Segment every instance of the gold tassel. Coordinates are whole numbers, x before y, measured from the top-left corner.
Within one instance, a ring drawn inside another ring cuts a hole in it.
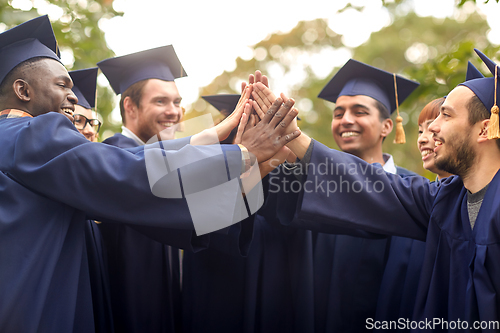
[[[494,105],[491,109],[491,113],[490,120],[488,128],[488,139],[496,139],[500,138],[499,116],[499,108],[496,104],[497,92],[497,70],[498,66],[495,66],[495,82],[494,101]]]
[[[396,74],[394,73],[393,72],[396,103],[397,116],[396,121],[396,133],[394,141],[395,144],[402,144],[406,143],[405,133],[404,130],[402,122],[403,122],[403,118],[400,116],[399,111],[398,95],[397,91]]]

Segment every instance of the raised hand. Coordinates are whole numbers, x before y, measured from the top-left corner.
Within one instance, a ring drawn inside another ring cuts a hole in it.
[[[249,103],[252,90],[254,85],[250,84],[245,87],[243,91],[236,107],[234,111],[220,123],[217,125],[215,127],[219,141],[222,141],[227,138],[233,129],[239,124],[240,120],[245,108],[245,106]]]
[[[266,86],[262,82],[254,83],[254,88],[252,94],[254,100],[249,101],[252,105],[257,115],[262,119],[272,104],[276,99],[274,93]],[[295,118],[286,131],[287,133],[292,132],[299,129]],[[286,103],[289,100],[282,92],[279,97]],[[299,110],[295,109],[297,112]]]
[[[291,132],[286,131],[288,127],[293,121],[298,114],[297,110],[293,108],[294,100],[290,98],[284,105],[279,97],[269,108],[261,121],[254,126],[248,126],[248,121],[245,127],[245,129],[241,135],[241,127],[239,139],[244,146],[254,155],[259,163],[268,160],[278,152],[280,148],[300,135],[300,130],[296,129]],[[248,119],[246,113],[243,120],[245,123]]]

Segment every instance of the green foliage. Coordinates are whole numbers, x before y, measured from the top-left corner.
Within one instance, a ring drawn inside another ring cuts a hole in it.
[[[418,127],[417,121],[420,110],[431,100],[445,95],[465,79],[467,61],[470,60],[486,72],[472,48],[477,47],[490,56],[495,55],[499,48],[489,45],[486,36],[489,27],[484,19],[476,13],[459,22],[452,19],[437,19],[430,17],[420,17],[411,12],[404,17],[396,16],[398,4],[404,1],[393,1],[387,5],[394,21],[391,25],[373,34],[366,43],[352,50],[353,58],[386,70],[420,82],[421,86],[407,99],[400,109],[404,118],[407,143],[403,145],[393,144],[394,132],[385,140],[384,150],[394,155],[397,164],[433,178],[431,174],[423,169],[420,154],[416,146]],[[279,63],[285,76],[295,64],[295,60],[302,54],[316,54],[328,46],[336,49],[344,47],[341,36],[330,30],[325,20],[318,19],[313,21],[299,22],[293,30],[285,34],[274,34],[254,46],[254,50],[264,48],[266,55],[260,62],[254,58],[248,61],[237,59],[237,67],[232,73],[224,72],[210,84],[201,90],[201,94],[232,93],[239,93],[236,82],[249,79],[247,75],[259,68],[266,75],[269,69]],[[299,109],[299,116],[303,119],[299,123],[300,129],[317,140],[333,148],[337,148],[330,131],[331,115],[334,104],[318,99],[317,95],[339,68],[334,68],[332,72],[319,78],[315,75],[309,65],[305,69],[307,75],[300,85],[294,86],[290,95],[296,100],[299,106],[302,99],[308,99],[313,103],[312,111],[304,112]],[[201,107],[204,103],[196,102],[197,111],[191,110],[187,117],[193,117],[204,112],[217,112],[210,106]],[[422,56],[412,59],[411,54],[412,49]],[[272,90],[274,81],[270,74]],[[316,38],[305,38],[311,35]]]
[[[400,165],[417,172],[423,174],[420,155],[416,147],[418,128],[417,119],[421,109],[431,100],[444,96],[458,84],[464,81],[468,59],[477,67],[481,68],[481,62],[474,52],[474,47],[484,50],[490,51],[486,37],[489,27],[483,18],[475,13],[471,15],[462,23],[451,19],[440,20],[430,17],[419,17],[412,13],[404,17],[396,17],[392,25],[372,34],[370,40],[354,50],[354,58],[372,64],[381,64],[381,68],[391,72],[399,73],[421,83],[420,87],[402,104],[400,110],[408,114],[405,126],[407,145],[397,145],[393,144],[394,131],[384,143],[384,150],[394,155],[396,162]],[[416,64],[412,63],[405,58],[405,54],[410,47],[421,49],[423,53],[427,55]]]
[[[108,48],[104,36],[98,25],[100,19],[109,19],[122,13],[116,12],[112,6],[113,0],[48,0],[47,6],[57,6],[62,13],[59,19],[52,22],[55,35],[61,50],[72,50],[74,58],[74,65],[67,70],[83,69],[96,66],[96,63],[106,58],[114,56],[113,52]],[[38,8],[32,8],[28,10],[21,10],[12,7],[10,1],[0,0],[0,19],[7,29],[41,15]],[[107,119],[113,107],[114,94],[106,87],[97,87],[98,113],[105,119],[101,132],[108,129],[117,130]]]
[[[466,2],[470,1],[476,3],[476,0],[460,0],[460,1],[457,5],[458,7],[462,7]],[[484,3],[488,3],[489,1],[490,0],[485,0]],[[498,0],[494,0],[498,3],[500,1]]]

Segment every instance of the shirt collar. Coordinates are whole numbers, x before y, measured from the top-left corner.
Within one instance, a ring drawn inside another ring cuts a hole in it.
[[[395,165],[393,157],[389,154],[383,153],[383,156],[385,164],[384,163],[383,169],[387,172],[394,174],[397,174],[397,170]]]
[[[121,126],[122,131],[121,134],[133,140],[139,145],[144,145],[147,144],[143,141],[129,129],[124,126]]]
[[[14,109],[6,109],[0,112],[0,120],[12,118],[31,117],[31,118],[34,117],[30,114],[26,112],[20,110]]]

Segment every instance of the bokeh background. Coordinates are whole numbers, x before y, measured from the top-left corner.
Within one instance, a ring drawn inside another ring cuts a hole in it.
[[[407,139],[406,145],[393,145],[393,134],[384,142],[384,150],[393,155],[397,164],[431,178],[421,165],[421,158],[416,146],[418,114],[423,106],[432,99],[445,95],[465,78],[466,67],[469,60],[484,73],[489,73],[472,49],[479,48],[491,58],[500,63],[500,5],[497,0],[425,0],[293,1],[254,0],[244,1],[216,0],[210,1],[130,0],[0,0],[0,32],[39,15],[48,14],[53,24],[65,66],[70,70],[87,68],[106,58],[169,44],[173,45],[188,75],[176,81],[182,96],[187,119],[210,112],[216,118],[221,116],[199,96],[220,93],[239,93],[241,82],[247,80],[249,74],[259,69],[270,78],[271,89],[295,98],[301,119],[299,125],[305,133],[332,148],[336,148],[330,129],[333,104],[316,98],[319,92],[341,66],[351,57],[369,64],[420,82],[420,86],[400,108],[404,121]],[[101,141],[121,129],[117,98],[112,92],[105,77],[101,74],[98,79],[97,104],[96,111],[104,123],[100,137]]]

